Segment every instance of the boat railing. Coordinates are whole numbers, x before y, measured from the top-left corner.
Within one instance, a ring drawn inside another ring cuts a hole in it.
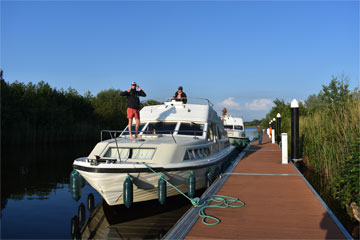
[[[146,131],[139,131],[139,135],[140,133],[143,135],[158,135],[167,134],[171,135],[175,143],[176,143],[176,141],[174,137],[174,133],[176,133],[180,135],[192,136],[195,138],[203,136],[204,131],[198,130],[160,130],[152,129],[154,130]],[[116,130],[101,130],[101,141],[103,141],[104,132],[105,133],[109,133],[110,138],[113,139],[117,138],[118,137],[127,136],[129,135],[129,131],[127,130],[122,131]],[[187,134],[182,134],[184,133],[189,133]],[[134,133],[134,131],[131,132]],[[178,133],[181,132],[180,134]]]
[[[194,104],[207,105],[211,107],[215,106],[214,105],[209,99],[205,98],[187,97],[185,98],[181,98],[177,99],[171,98],[161,98],[149,99],[141,102],[143,106],[146,106],[160,104],[170,103],[173,101],[181,103],[184,101],[182,100],[186,100],[186,103],[183,104]]]
[[[100,133],[101,137],[100,135],[101,139],[99,140],[103,141],[103,133],[109,133],[111,139],[116,138],[116,134],[118,133],[122,133],[124,131],[118,130],[101,130],[101,135]]]

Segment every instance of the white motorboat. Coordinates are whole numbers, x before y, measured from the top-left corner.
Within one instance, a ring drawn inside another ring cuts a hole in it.
[[[234,117],[227,115],[226,115],[222,117],[222,121],[226,132],[231,144],[234,145],[238,145],[236,146],[242,145],[243,141],[248,142],[249,140],[245,133],[245,129],[243,121],[244,120],[240,117]]]
[[[134,202],[146,201],[158,198],[158,186],[159,176],[153,172],[162,173],[164,178],[183,192],[188,192],[188,177],[195,178],[195,189],[202,189],[211,182],[213,177],[218,175],[229,163],[237,153],[235,147],[231,146],[225,130],[221,121],[209,100],[204,100],[203,104],[186,104],[172,100],[159,105],[147,106],[140,111],[141,121],[139,132],[141,138],[129,139],[129,132],[127,128],[117,137],[101,141],[94,148],[89,156],[76,159],[73,163],[74,169],[94,188],[98,191],[109,205],[116,205],[123,204],[126,191],[123,182],[130,178],[133,188],[132,193]],[[177,195],[179,192],[167,184],[167,196]],[[112,137],[115,131],[101,131],[109,132]]]

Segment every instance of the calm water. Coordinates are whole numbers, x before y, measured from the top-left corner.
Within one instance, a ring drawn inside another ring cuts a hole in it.
[[[88,155],[96,143],[77,144],[49,146],[37,148],[20,146],[2,147],[1,156],[1,239],[67,239],[72,238],[71,231],[71,219],[78,214],[78,209],[81,202],[87,207],[87,198],[90,193],[94,195],[96,209],[103,211],[109,224],[119,232],[124,231],[126,236],[140,238],[157,238],[166,232],[186,211],[190,207],[189,203],[181,198],[172,198],[166,206],[159,206],[157,201],[137,205],[134,211],[130,212],[118,206],[114,208],[107,205],[99,194],[86,183],[81,190],[81,197],[77,201],[72,198],[72,193],[69,187],[69,176],[72,170],[72,163],[75,158]],[[142,228],[135,228],[130,232],[126,225],[130,221],[134,227],[138,221]],[[256,134],[253,129],[247,129],[248,137],[253,138]],[[143,229],[144,221],[151,222],[151,228]],[[124,215],[136,216],[129,220],[123,219]],[[86,218],[90,216],[90,211],[86,209]],[[153,231],[155,221],[157,231]],[[101,229],[96,232],[101,234]]]

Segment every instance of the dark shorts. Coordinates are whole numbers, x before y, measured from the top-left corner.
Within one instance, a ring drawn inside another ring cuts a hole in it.
[[[140,119],[140,114],[138,109],[128,108],[127,109],[127,118],[130,119],[134,118],[136,119]]]

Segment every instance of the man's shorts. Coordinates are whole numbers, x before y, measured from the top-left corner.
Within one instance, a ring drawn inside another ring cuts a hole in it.
[[[138,109],[128,108],[127,109],[127,118],[130,119],[134,118],[136,119],[140,119],[140,114]]]

